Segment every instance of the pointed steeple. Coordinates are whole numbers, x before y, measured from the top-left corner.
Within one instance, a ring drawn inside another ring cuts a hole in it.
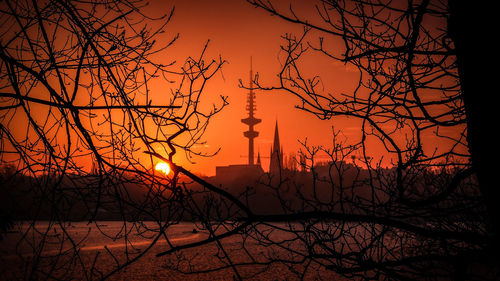
[[[269,172],[272,174],[276,174],[280,172],[283,168],[283,149],[280,144],[279,137],[278,125],[277,121],[276,121],[273,145],[271,149],[271,153],[270,158],[271,158]]]
[[[280,145],[279,137],[278,124],[276,119],[275,128],[274,136],[273,149],[275,151],[280,151],[281,146]]]

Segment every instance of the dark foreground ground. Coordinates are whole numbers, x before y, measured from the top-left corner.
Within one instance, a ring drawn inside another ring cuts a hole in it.
[[[161,240],[144,254],[151,241],[135,235],[138,230],[129,230],[128,242],[123,239],[114,239],[124,233],[123,224],[119,222],[102,222],[97,229],[84,223],[75,223],[66,229],[66,233],[71,235],[72,240],[60,239],[66,236],[62,230],[55,227],[47,228],[43,225],[30,230],[26,225],[6,235],[0,243],[0,280],[98,280],[104,278],[108,280],[224,280],[235,280],[236,274],[229,264],[225,254],[213,243],[159,257],[155,255],[170,248],[165,241]],[[238,274],[246,280],[345,280],[331,272],[322,270],[311,264],[303,275],[304,265],[300,264],[289,267],[281,263],[267,263],[267,259],[262,259],[264,253],[279,258],[281,254],[279,250],[260,245],[248,240],[244,250],[241,246],[241,239],[236,236],[221,240],[232,262],[244,264],[250,262],[249,255],[256,257],[252,265],[238,266]],[[207,238],[208,232],[201,230],[195,233],[192,231],[196,226],[191,223],[182,223],[171,228],[168,233],[170,241],[173,245],[181,245]],[[135,259],[139,255],[141,256],[122,269],[115,271],[117,267]],[[39,237],[43,234],[46,238],[42,244]],[[38,246],[41,250],[40,254],[34,254]]]

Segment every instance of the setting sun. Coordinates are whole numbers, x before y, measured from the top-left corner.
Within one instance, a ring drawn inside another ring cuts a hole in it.
[[[164,162],[160,162],[156,164],[155,169],[155,170],[160,171],[166,175],[168,175],[169,174],[171,169],[170,170],[170,166],[166,163]]]

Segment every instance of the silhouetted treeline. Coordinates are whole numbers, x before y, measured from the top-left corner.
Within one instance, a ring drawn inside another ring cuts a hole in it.
[[[144,182],[127,175],[106,177],[104,181],[102,176],[92,175],[81,176],[68,174],[64,176],[46,175],[35,177],[12,173],[2,175],[0,202],[2,213],[9,221],[20,220],[53,220],[54,216],[63,221],[107,220],[145,220],[152,219],[161,212],[173,216],[168,210],[151,204],[153,196],[159,197],[158,193],[147,189],[148,184]]]
[[[132,176],[110,177],[105,183],[97,177],[89,176],[65,175],[59,184],[54,184],[55,176],[30,177],[15,173],[3,168],[0,201],[3,231],[8,230],[8,223],[18,220],[50,220],[54,218],[65,221],[86,221],[105,220],[128,221],[156,220],[161,219],[175,221],[221,221],[229,219],[238,220],[238,207],[233,205],[226,199],[209,192],[200,185],[186,178],[180,179],[179,190],[148,190],[148,184],[136,181]],[[382,169],[375,171],[369,171],[351,164],[341,163],[342,169],[337,169],[340,163],[324,163],[309,171],[296,171],[284,170],[281,174],[271,175],[267,173],[240,175],[229,179],[213,177],[206,178],[207,181],[227,191],[246,204],[257,215],[279,215],[322,211],[355,214],[377,213],[381,217],[395,215],[386,213],[387,204],[395,195],[384,192],[383,188],[372,190],[373,186],[377,186],[370,177],[370,173],[378,173],[377,179],[381,181],[394,178],[395,169]],[[429,197],[433,183],[442,183],[453,177],[454,171],[438,171],[426,170],[412,180],[419,186],[418,192],[407,196],[416,200]],[[467,206],[467,201],[473,202],[479,195],[465,188],[434,208],[427,208],[425,215],[419,218],[412,216],[406,219],[418,224],[425,223],[428,218],[439,221],[443,208],[447,201],[452,208],[455,196]],[[470,210],[465,212],[456,220],[461,222],[478,220],[477,212]],[[376,209],[370,208],[373,199],[379,203]],[[165,198],[176,198],[179,200],[165,200]],[[400,214],[404,219],[404,209]],[[386,181],[379,185],[388,185]],[[195,207],[200,211],[194,212]]]
[[[152,194],[147,185],[124,175],[118,178],[108,178],[105,183],[97,177],[89,176],[65,175],[59,184],[53,184],[59,177],[47,175],[34,178],[19,174],[2,174],[1,200],[2,216],[9,220],[48,220],[57,215],[59,219],[70,221],[99,220],[125,220],[129,221],[154,219],[163,217],[173,220],[197,220],[201,219],[179,207],[184,212],[176,212],[174,206],[150,205],[141,205],[141,202],[150,202]],[[254,213],[262,215],[287,214],[328,208],[328,211],[342,211],[347,209],[352,213],[361,213],[365,211],[363,202],[369,202],[375,196],[379,202],[390,200],[391,195],[379,189],[373,194],[373,181],[368,170],[346,163],[341,172],[331,163],[325,163],[309,171],[296,171],[284,170],[281,174],[271,175],[265,172],[259,175],[251,174],[242,174],[230,179],[209,177],[205,180],[227,191],[244,202]],[[203,213],[212,220],[231,218],[231,212],[238,209],[217,196],[211,194],[200,185],[184,179],[181,184],[186,188],[177,192],[189,192],[196,204],[207,211]],[[429,189],[433,182],[441,182],[453,177],[453,171],[446,173],[428,170],[419,175],[420,181],[414,180],[416,185],[420,185],[419,193],[409,195],[417,199],[432,193]],[[393,178],[394,169],[381,169],[377,171],[379,180]],[[460,200],[466,198],[477,199],[478,194],[464,189]],[[165,189],[160,195],[169,196],[173,191]],[[87,198],[84,202],[79,198]],[[382,208],[377,212],[385,212]]]

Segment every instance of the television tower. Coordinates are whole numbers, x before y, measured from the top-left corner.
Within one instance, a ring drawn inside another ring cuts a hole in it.
[[[253,113],[256,111],[255,94],[253,91],[253,82],[252,61],[252,57],[250,57],[250,85],[247,100],[246,110],[248,111],[248,117],[244,119],[241,119],[242,123],[243,123],[249,126],[249,130],[244,132],[244,136],[248,138],[249,140],[248,163],[248,165],[254,165],[254,140],[259,134],[259,132],[254,130],[254,125],[255,125],[261,122],[261,119],[255,118]]]

